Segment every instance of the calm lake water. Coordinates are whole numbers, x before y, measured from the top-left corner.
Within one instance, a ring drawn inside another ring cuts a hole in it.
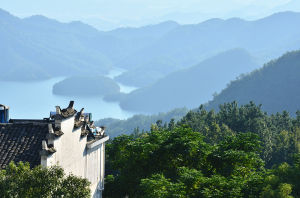
[[[64,108],[68,106],[70,100],[75,100],[75,109],[79,111],[83,107],[85,108],[85,112],[91,112],[93,115],[93,120],[96,120],[109,117],[123,119],[130,117],[136,113],[125,111],[120,108],[118,103],[105,102],[101,97],[69,97],[53,95],[52,92],[52,86],[56,83],[64,79],[65,78],[54,78],[49,80],[32,82],[6,82],[0,81],[0,103],[10,107],[10,118],[19,119],[39,119],[49,117],[50,111],[55,111],[55,106],[58,105]],[[110,72],[107,76],[113,78],[119,75],[124,71],[120,69],[117,69]],[[125,86],[120,84],[121,92],[128,93],[136,89],[137,88]]]

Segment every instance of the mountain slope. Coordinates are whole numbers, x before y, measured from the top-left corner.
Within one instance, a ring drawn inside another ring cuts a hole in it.
[[[230,101],[236,100],[240,104],[245,104],[252,100],[257,104],[263,104],[263,109],[270,113],[274,113],[286,110],[294,114],[297,109],[300,109],[300,69],[300,51],[295,51],[286,54],[276,60],[270,62],[260,69],[255,71],[250,74],[230,83],[230,85],[214,98],[207,106],[210,109],[217,109],[218,105]]]
[[[173,21],[168,21],[157,24],[145,26],[137,28],[133,28],[129,27],[125,28],[119,28],[111,31],[105,32],[110,35],[121,39],[130,41],[134,40],[148,42],[149,38],[151,40],[160,38],[172,30],[180,26],[179,24]]]
[[[107,127],[106,132],[110,137],[111,138],[113,138],[119,135],[126,134],[131,134],[134,130],[138,128],[140,132],[145,131],[149,131],[151,126],[151,124],[156,123],[156,121],[161,120],[162,124],[170,122],[171,118],[177,121],[187,114],[188,110],[189,109],[183,108],[177,108],[179,109],[174,109],[171,111],[165,113],[161,113],[153,115],[134,115],[134,116],[124,120],[109,118],[102,119],[95,122],[96,127],[97,126],[103,126],[103,125]]]
[[[68,76],[94,73],[102,75],[108,72],[115,63],[123,59],[133,53],[148,46],[179,25],[174,22],[165,22],[160,24],[136,28],[122,28],[107,32],[102,32],[86,24],[77,21],[69,23],[64,23],[39,15],[33,16],[23,19],[18,18],[5,11],[0,9],[0,58],[2,61],[0,64],[0,69],[4,70],[7,72],[0,74],[0,80],[36,80],[59,76]]]
[[[229,82],[237,77],[242,73],[249,72],[258,67],[253,59],[245,50],[239,49],[235,49],[220,54],[211,58],[210,58],[191,68],[172,73],[156,82],[152,85],[144,88],[139,89],[125,96],[123,96],[120,104],[123,109],[136,111],[149,112],[153,113],[158,112],[167,111],[179,107],[186,107],[191,108],[196,107],[200,104],[209,100],[216,91],[221,91],[225,86]]]
[[[153,25],[149,25],[136,28],[129,27],[125,28],[120,28],[110,31],[105,32],[105,35],[112,36],[123,42],[119,42],[115,45],[122,47],[122,50],[118,52],[117,56],[113,56],[114,63],[117,64],[125,60],[133,54],[134,54],[141,50],[150,46],[157,41],[162,37],[174,29],[180,26],[180,25],[173,21],[168,21]],[[118,66],[122,67],[122,64]],[[112,46],[115,47],[117,46]]]
[[[24,19],[17,18],[0,9],[0,56],[1,62],[0,67],[2,71],[0,75],[0,80],[30,80],[43,79],[48,77],[61,76],[66,76],[84,73],[88,74],[92,71],[99,74],[107,73],[112,65],[111,61],[102,53],[90,46],[85,40],[87,35],[94,37],[99,35],[98,31],[91,27],[86,25],[75,23],[66,24],[40,16],[35,16]]]
[[[212,19],[196,25],[183,25],[176,28],[165,35],[159,40],[150,46],[139,51],[124,59],[117,64],[121,67],[128,68],[128,72],[118,78],[121,83],[136,86],[144,86],[152,83],[162,76],[182,68],[185,68],[198,63],[206,58],[224,51],[235,48],[243,48],[250,52],[253,56],[257,57],[261,64],[274,58],[279,56],[287,51],[298,49],[295,43],[299,43],[300,28],[300,13],[287,12],[278,13],[262,19],[254,21],[246,21],[238,18],[234,18],[226,20],[216,19]],[[154,74],[150,80],[148,73]],[[131,78],[134,76],[139,76],[139,79]]]

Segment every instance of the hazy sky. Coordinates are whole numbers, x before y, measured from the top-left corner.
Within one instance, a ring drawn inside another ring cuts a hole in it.
[[[229,18],[230,17],[240,17],[248,19],[255,19],[279,11],[289,10],[300,11],[300,0],[0,0],[0,8],[4,9],[20,17],[24,17],[36,14],[40,14],[63,21],[80,20],[104,27],[106,25],[140,25],[150,23],[156,23],[165,20],[175,20],[182,23],[195,23],[213,17]]]

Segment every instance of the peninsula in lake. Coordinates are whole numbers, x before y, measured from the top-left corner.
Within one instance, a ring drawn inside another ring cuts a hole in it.
[[[72,96],[103,96],[118,93],[120,92],[120,88],[118,84],[113,80],[110,78],[103,76],[73,76],[75,77],[70,77],[63,80],[57,83],[53,86],[53,93],[57,95]]]

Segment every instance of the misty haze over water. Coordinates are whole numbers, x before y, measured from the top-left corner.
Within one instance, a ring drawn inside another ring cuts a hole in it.
[[[49,117],[50,111],[55,111],[55,104],[64,108],[67,106],[70,100],[75,100],[75,109],[78,110],[85,107],[85,112],[92,112],[93,118],[95,120],[103,118],[112,117],[122,119],[128,118],[134,114],[134,112],[130,112],[120,109],[118,102],[106,102],[99,96],[92,97],[68,96],[60,96],[52,94],[52,88],[54,84],[64,79],[64,77],[59,78],[53,78],[49,80],[26,82],[22,82],[0,81],[1,92],[0,93],[1,103],[10,106],[10,118],[17,119],[40,119]],[[113,78],[125,71],[118,69],[114,69],[106,76]],[[130,92],[136,88],[133,87],[126,86],[119,84],[121,92],[126,93]]]

